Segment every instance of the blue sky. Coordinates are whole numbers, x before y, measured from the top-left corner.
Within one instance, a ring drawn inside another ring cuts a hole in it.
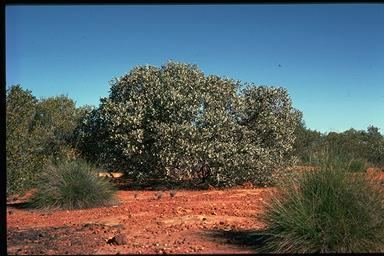
[[[307,127],[324,132],[335,131],[340,132],[350,128],[365,129],[372,124],[384,132],[384,4],[317,4],[255,5],[140,5],[16,6],[6,5],[6,86],[19,83],[39,98],[64,94],[75,100],[78,106],[86,104],[98,106],[100,97],[108,96],[110,80],[125,74],[134,66],[148,64],[159,66],[171,60],[196,64],[207,74],[215,74],[261,85],[280,86],[287,88],[295,107],[302,110]]]

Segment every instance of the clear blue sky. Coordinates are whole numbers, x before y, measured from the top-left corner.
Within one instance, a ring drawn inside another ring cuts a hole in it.
[[[159,66],[171,60],[196,64],[207,74],[215,74],[261,85],[281,86],[287,88],[295,106],[303,112],[307,127],[323,132],[336,131],[340,132],[350,128],[365,129],[370,125],[378,127],[384,133],[384,4],[289,4],[283,5],[138,5],[20,6],[6,6],[6,85],[20,84],[38,97],[45,97],[65,94],[76,101],[78,105],[99,105],[99,98],[108,96],[110,79],[126,74],[133,66],[148,64]]]

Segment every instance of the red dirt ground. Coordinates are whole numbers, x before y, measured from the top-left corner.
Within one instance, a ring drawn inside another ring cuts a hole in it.
[[[19,205],[26,201],[29,195],[7,203],[7,247],[8,254],[130,254],[142,253],[147,254],[162,253],[166,254],[179,253],[223,253],[227,254],[240,253],[253,253],[258,252],[257,241],[257,230],[261,230],[265,227],[258,216],[263,212],[264,203],[275,188],[239,188],[223,190],[177,190],[176,195],[171,197],[169,191],[165,191],[160,199],[154,198],[157,191],[141,190],[120,190],[117,194],[119,201],[117,205],[108,207],[66,211],[67,210],[40,211],[23,208]],[[119,245],[111,243],[111,238],[121,233],[125,238],[125,244]],[[380,178],[384,180],[384,172],[378,172]]]

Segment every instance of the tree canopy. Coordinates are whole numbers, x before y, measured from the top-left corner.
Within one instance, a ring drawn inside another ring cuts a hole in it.
[[[75,146],[76,142],[74,135],[74,131],[78,124],[80,117],[84,111],[82,108],[76,108],[74,101],[65,96],[50,97],[46,99],[42,99],[38,100],[29,90],[25,90],[19,85],[14,85],[7,89],[6,98],[6,144],[7,178],[7,193],[22,191],[32,186],[37,173],[41,171],[50,162],[55,162],[65,159],[73,159],[78,154]]]
[[[295,138],[294,132],[301,116],[299,112],[293,108],[287,91],[282,88],[259,86],[253,84],[245,85],[238,81],[213,75],[206,76],[196,65],[169,62],[161,67],[147,66],[138,66],[125,75],[112,81],[109,97],[101,99],[100,106],[92,111],[83,121],[81,132],[84,152],[93,151],[93,160],[97,159],[112,168],[123,170],[137,177],[156,177],[179,178],[184,176],[193,177],[201,175],[215,185],[224,186],[237,184],[249,179],[255,183],[264,183],[270,180],[272,170],[287,160]]]

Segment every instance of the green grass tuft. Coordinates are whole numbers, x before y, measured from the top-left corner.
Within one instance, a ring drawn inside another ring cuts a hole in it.
[[[332,252],[344,253],[355,252],[384,252],[384,192],[377,182],[363,174],[350,172],[343,162],[337,161],[322,162],[321,169],[286,178],[285,182],[280,187],[280,192],[273,196],[266,209],[263,219],[267,225],[268,238],[264,250],[280,253],[310,253],[319,252],[323,253]]]
[[[98,177],[94,167],[85,161],[81,160],[77,160],[73,161],[60,163],[57,165],[52,165],[39,175],[36,187],[37,187],[37,191],[30,202],[30,206],[36,208],[51,208],[72,209],[76,209],[103,206],[109,205],[115,202],[115,197],[114,197],[116,190],[113,185],[113,184],[103,177]]]
[[[367,162],[365,160],[361,159],[354,159],[349,162],[349,166],[348,166],[349,171],[354,172],[365,172],[368,166]]]

